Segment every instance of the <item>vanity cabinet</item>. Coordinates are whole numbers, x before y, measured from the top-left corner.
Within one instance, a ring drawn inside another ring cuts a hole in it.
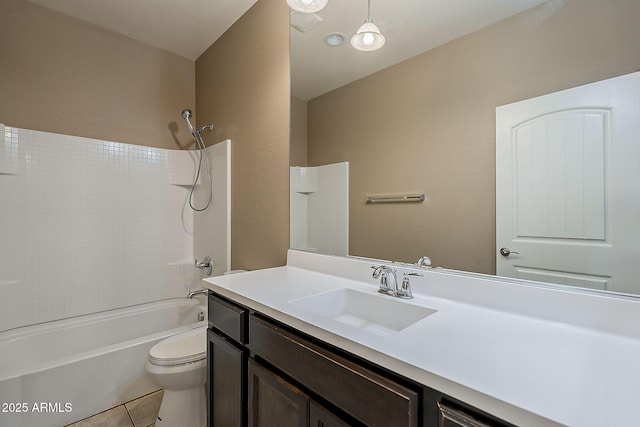
[[[490,424],[476,418],[472,415],[462,411],[450,407],[445,404],[439,402],[437,403],[438,411],[438,427],[490,427]]]
[[[249,312],[243,308],[210,294],[208,298],[208,318],[209,328],[207,332],[208,341],[207,362],[207,373],[208,405],[207,418],[209,426],[240,427],[246,426],[246,401],[247,363],[249,352],[244,346],[246,342],[246,319]]]
[[[317,427],[348,427],[352,424],[347,423],[312,399],[307,394],[272,371],[259,365],[255,360],[249,359],[249,426],[283,426],[302,427],[306,426]]]
[[[268,320],[253,314],[249,318],[250,349],[259,357],[306,389],[311,391],[341,411],[368,426],[377,427],[395,426],[400,427],[409,427],[418,426],[419,398],[419,391],[408,388],[361,365],[302,337]]]
[[[279,426],[302,427],[308,426],[310,397],[301,390],[277,375],[268,369],[261,366],[251,358],[248,363],[249,381],[249,396],[248,403],[249,425],[266,427],[271,426]]]
[[[209,296],[208,372],[209,407],[208,418],[210,427],[246,426],[257,427],[284,426],[338,427],[355,426],[388,427],[506,427],[510,425],[430,388],[383,369],[370,363],[211,292]]]

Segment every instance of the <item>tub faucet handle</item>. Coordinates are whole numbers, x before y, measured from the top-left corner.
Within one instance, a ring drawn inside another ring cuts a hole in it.
[[[194,265],[194,269],[195,268],[202,270],[207,276],[210,276],[212,272],[213,266],[212,260],[209,256],[205,256],[204,261],[200,263],[199,264],[197,259],[195,259]]]

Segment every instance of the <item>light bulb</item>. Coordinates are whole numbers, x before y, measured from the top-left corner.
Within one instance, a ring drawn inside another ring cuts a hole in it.
[[[372,45],[375,39],[373,34],[368,32],[369,33],[365,33],[362,38],[362,41],[364,45],[368,46]]]
[[[306,5],[308,5],[312,3],[314,1],[312,0],[302,0],[302,2]]]

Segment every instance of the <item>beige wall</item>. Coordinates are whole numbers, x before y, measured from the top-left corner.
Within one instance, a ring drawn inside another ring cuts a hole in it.
[[[310,101],[308,123],[309,165],[316,165],[347,160],[351,162],[350,179],[350,254],[413,262],[421,255],[431,255],[435,265],[487,273],[495,273],[495,108],[500,105],[639,70],[640,66],[640,3],[636,0],[568,0],[552,2],[487,28]],[[365,194],[402,191],[425,190],[427,197],[426,203],[409,205],[364,205]]]
[[[208,143],[227,138],[232,139],[232,268],[253,269],[284,265],[289,242],[289,145],[290,89],[289,66],[289,11],[285,2],[280,0],[260,0],[196,61],[196,74],[198,125],[211,122],[216,126],[213,137],[207,138]]]
[[[290,166],[307,166],[308,158],[307,127],[308,105],[307,101],[291,96],[291,124],[290,147]]]
[[[139,43],[133,40],[22,0],[1,0],[0,6],[0,123],[24,128],[166,148],[177,148],[191,142],[180,115],[182,109],[195,107],[195,66],[194,62],[171,53]],[[172,135],[177,131],[177,139]]]

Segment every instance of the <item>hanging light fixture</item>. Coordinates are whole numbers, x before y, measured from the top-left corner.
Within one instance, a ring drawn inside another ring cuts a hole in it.
[[[371,18],[371,11],[370,0],[368,0],[368,17],[364,24],[360,26],[355,34],[351,39],[351,45],[356,49],[362,51],[373,51],[382,47],[385,43],[385,38],[381,33],[378,27],[373,22]]]
[[[328,0],[286,0],[287,3],[292,10],[302,13],[315,13],[320,11],[326,7]]]

